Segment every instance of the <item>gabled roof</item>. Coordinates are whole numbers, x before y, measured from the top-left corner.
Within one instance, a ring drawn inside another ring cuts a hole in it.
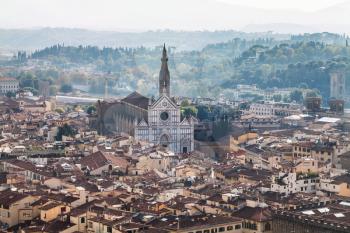
[[[165,95],[161,95],[152,105],[151,108],[155,108],[156,107],[164,101],[164,99],[169,103],[170,103],[173,108],[178,108],[177,104],[176,104],[172,99]],[[168,105],[167,109],[169,107]]]
[[[181,125],[191,125],[190,119],[186,118],[184,118],[180,124]]]
[[[143,126],[147,127],[148,125],[148,124],[143,118],[138,124],[138,126]]]
[[[149,100],[150,99],[142,95],[135,91],[136,92],[133,92],[123,99],[122,100],[122,101],[130,104],[141,108],[147,110],[148,108]]]
[[[85,167],[87,167],[91,170],[95,170],[99,168],[108,164],[109,163],[107,159],[101,151],[98,151],[81,159],[80,163]]]

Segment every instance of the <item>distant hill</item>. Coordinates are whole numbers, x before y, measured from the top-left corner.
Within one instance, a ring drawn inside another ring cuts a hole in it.
[[[275,23],[273,24],[249,24],[243,28],[242,27],[242,31],[247,32],[268,32],[268,31],[280,33],[290,34],[311,33],[319,32],[322,30],[316,26],[311,26],[298,24],[284,23]]]
[[[175,46],[177,50],[200,50],[208,44],[212,44],[229,41],[237,37],[250,40],[260,37],[264,38],[287,39],[291,36],[265,33],[248,33],[236,31],[188,31],[172,31],[168,30],[141,32],[125,32],[103,31],[97,31],[81,29],[53,28],[42,28],[40,29],[0,29],[0,49],[15,50],[28,50],[32,51],[50,46],[54,44],[62,44],[75,46],[84,45],[89,45],[103,47],[141,47],[139,46],[150,47],[159,46],[165,43],[171,46]]]

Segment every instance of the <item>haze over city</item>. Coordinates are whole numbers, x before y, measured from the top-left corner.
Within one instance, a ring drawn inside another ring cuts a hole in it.
[[[350,0],[0,0],[0,233],[350,233]]]
[[[262,30],[272,30],[278,32],[287,32],[326,31],[339,32],[348,31],[350,18],[348,13],[350,9],[350,0],[328,0],[288,1],[268,0],[264,1],[254,0],[152,0],[145,1],[137,0],[104,0],[100,1],[88,0],[52,0],[48,1],[42,0],[2,0],[0,14],[0,28],[22,28],[55,27],[81,28],[97,30],[140,31],[163,29],[184,30],[243,30],[247,31]]]

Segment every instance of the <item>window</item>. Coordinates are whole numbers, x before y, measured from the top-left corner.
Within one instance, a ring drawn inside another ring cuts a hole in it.
[[[225,231],[225,227],[220,227],[219,230],[219,232],[224,232]]]
[[[110,233],[112,232],[112,227],[108,226],[107,227],[107,232]]]
[[[29,213],[24,212],[23,215],[24,218],[30,218],[31,216],[31,214]]]
[[[233,226],[228,226],[227,229],[227,231],[233,230]]]
[[[241,225],[237,224],[239,225],[235,225],[235,229],[241,229]]]
[[[265,231],[271,231],[271,224],[270,223],[266,223],[265,226]]]
[[[210,231],[208,230],[204,230],[203,233],[210,233]]]
[[[169,114],[166,112],[162,112],[160,115],[161,120],[165,121],[169,118]]]
[[[254,222],[254,224],[252,224],[252,228],[250,229],[257,230],[257,226]]]
[[[213,228],[212,230],[211,228],[211,233],[216,233],[217,232],[217,228]]]
[[[88,222],[88,228],[93,228],[93,223],[92,222]]]
[[[202,233],[202,231],[196,231],[196,233]]]
[[[85,217],[83,217],[80,219],[80,223],[85,223]]]

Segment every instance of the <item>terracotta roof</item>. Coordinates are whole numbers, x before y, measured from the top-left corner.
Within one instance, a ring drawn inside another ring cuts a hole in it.
[[[0,77],[0,82],[5,81],[19,81],[17,79],[9,77]]]
[[[233,216],[248,220],[257,221],[257,222],[268,221],[272,220],[272,215],[271,211],[267,208],[255,207],[249,207],[247,206],[232,214]]]
[[[95,170],[99,168],[108,164],[108,161],[104,155],[101,151],[98,151],[81,159],[80,163],[85,167],[87,167],[91,170]]]

